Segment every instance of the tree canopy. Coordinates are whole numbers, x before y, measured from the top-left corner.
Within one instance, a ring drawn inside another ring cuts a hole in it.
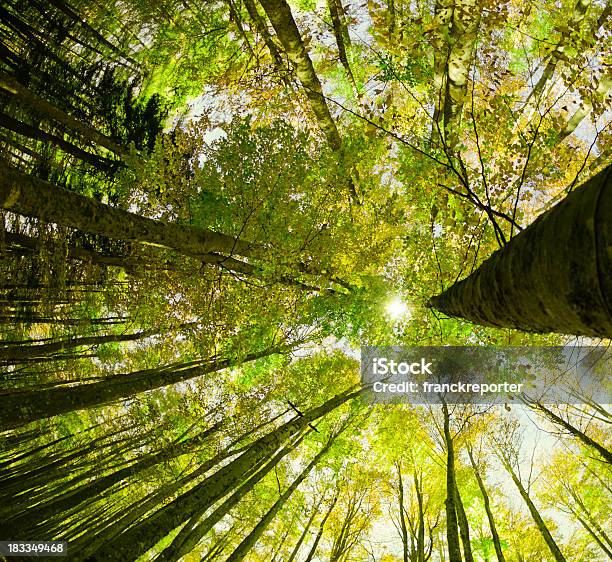
[[[612,488],[608,407],[582,395],[571,405],[525,400],[519,405],[446,404],[368,404],[360,377],[359,351],[362,346],[607,346],[612,333],[610,70],[611,4],[603,1],[375,0],[2,0],[0,7],[0,541],[67,540],[69,560],[152,560],[280,562],[461,562],[604,561],[612,558],[609,518]]]

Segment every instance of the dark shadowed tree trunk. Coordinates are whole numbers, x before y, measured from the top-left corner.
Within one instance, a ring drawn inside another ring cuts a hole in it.
[[[429,305],[450,316],[459,317],[481,325],[513,328],[533,332],[551,332],[612,338],[612,219],[612,165],[608,167],[576,189],[557,205],[545,213],[482,264],[474,273],[431,299]]]

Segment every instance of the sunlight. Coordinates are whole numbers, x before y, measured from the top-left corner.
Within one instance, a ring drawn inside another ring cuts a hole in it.
[[[398,321],[410,318],[410,309],[407,303],[400,298],[396,297],[386,305],[386,312],[390,319],[394,321]]]

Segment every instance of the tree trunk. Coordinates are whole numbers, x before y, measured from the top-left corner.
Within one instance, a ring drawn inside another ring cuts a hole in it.
[[[551,332],[612,338],[612,257],[609,251],[612,240],[612,165],[608,167],[572,192],[562,201],[545,213],[489,258],[473,273],[430,300],[429,305],[448,315],[463,318],[477,324],[511,328],[534,332]]]
[[[531,403],[527,402],[533,409],[542,413],[557,425],[563,428],[579,440],[585,445],[593,449],[599,453],[607,463],[612,464],[612,453],[607,448],[600,444],[559,416],[542,404],[538,403]]]
[[[409,553],[408,530],[406,523],[404,501],[404,489],[401,470],[401,466],[399,462],[397,462],[396,467],[398,475],[398,490],[399,512],[400,527],[403,550],[403,562],[409,562]]]
[[[323,500],[323,494],[315,506],[308,520],[305,525],[303,530],[290,555],[286,562],[293,562],[297,555],[311,527],[314,520],[318,514],[319,509]]]
[[[341,139],[324,97],[320,81],[316,74],[311,60],[303,41],[298,28],[293,18],[290,7],[285,0],[259,0],[272,24],[279,39],[292,63],[294,64],[297,75],[304,89],[320,128],[325,135],[332,150],[339,151],[342,147]]]
[[[469,528],[469,524],[457,484],[455,488],[456,498],[456,504],[459,527],[460,535],[463,547],[463,553],[465,562],[474,562],[474,559],[471,547]]]
[[[123,398],[211,373],[239,364],[277,353],[278,349],[274,348],[248,355],[236,362],[229,359],[201,361],[194,365],[193,363],[173,365],[130,373],[110,376],[101,381],[88,384],[35,391],[14,392],[9,394],[0,394],[0,427],[10,428],[65,413],[110,403]]]
[[[39,114],[44,115],[66,126],[70,130],[78,134],[84,139],[107,149],[123,159],[127,156],[127,151],[114,140],[67,114],[60,109],[39,97],[12,77],[5,73],[0,71],[0,88],[16,96],[19,102]]]
[[[130,528],[111,544],[104,545],[94,555],[96,560],[134,559],[149,550],[155,543],[189,518],[204,506],[211,506],[237,486],[243,479],[243,475],[252,467],[271,455],[289,438],[317,419],[327,414],[346,402],[360,395],[362,391],[342,393],[330,399],[323,404],[308,411],[286,423],[268,434],[258,439],[238,458],[225,466],[186,493],[178,497],[142,522]]]
[[[119,209],[111,207],[93,199],[59,187],[54,186],[40,179],[20,173],[0,159],[0,208],[23,215],[37,218],[64,226],[78,229],[82,232],[107,236],[111,238],[171,248],[183,254],[198,258],[214,252],[230,255],[234,253],[245,256],[252,256],[256,249],[255,246],[232,237],[202,228],[180,225],[147,218]]]
[[[501,543],[490,504],[489,496],[480,473],[477,465],[474,460],[472,450],[468,446],[468,455],[480,490],[483,497],[484,505],[490,527],[495,550],[498,562],[506,562],[505,559],[502,548]]]
[[[66,153],[71,155],[89,164],[93,167],[102,172],[108,172],[114,169],[116,165],[113,161],[93,154],[69,142],[58,136],[13,118],[5,114],[0,112],[0,126],[6,129],[28,138],[43,142],[47,142],[58,147]]]
[[[338,500],[339,495],[337,493],[333,499],[331,504],[321,522],[320,523],[318,531],[314,541],[304,562],[311,562],[315,555],[324,531],[325,525]]]
[[[556,543],[549,530],[524,486],[512,468],[509,461],[503,461],[504,466],[510,475],[518,490],[521,496],[525,502],[536,525],[541,535],[546,543],[554,558],[555,562],[567,562]]]
[[[162,552],[161,557],[168,562],[178,560],[192,551],[198,543],[214,526],[218,522],[229,513],[232,508],[236,505],[289,453],[301,443],[306,434],[304,433],[296,440],[283,448],[267,463],[261,469],[254,467],[257,471],[251,476],[227,499],[200,523],[194,526],[190,520],[183,528],[168,547]],[[196,523],[206,510],[204,505],[202,509],[193,516],[192,520]]]
[[[457,516],[456,497],[455,491],[456,485],[454,458],[454,446],[450,430],[450,418],[447,405],[443,402],[444,426],[444,437],[447,451],[446,476],[446,498],[445,502],[447,526],[447,538],[449,558],[449,562],[462,562],[459,538],[459,532]]]
[[[280,496],[279,498],[266,513],[251,532],[241,542],[227,559],[227,562],[241,562],[256,543],[273,519],[289,499],[293,493],[308,476],[312,470],[329,450],[338,434],[336,433],[331,436],[323,447],[300,474]]]

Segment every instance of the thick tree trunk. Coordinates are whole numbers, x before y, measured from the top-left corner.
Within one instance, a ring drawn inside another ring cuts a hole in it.
[[[258,248],[248,243],[223,234],[200,228],[164,222],[144,217],[119,209],[111,207],[93,199],[59,187],[54,186],[40,179],[20,173],[0,159],[0,208],[23,215],[37,218],[64,226],[78,229],[82,232],[107,236],[116,239],[160,246],[173,249],[185,255],[201,258],[213,251],[229,255],[234,253],[245,256],[252,256]]]
[[[576,189],[562,201],[545,213],[489,258],[471,275],[430,300],[429,305],[448,315],[463,318],[477,324],[512,328],[534,332],[551,332],[612,338],[612,256],[610,250],[612,243],[612,165],[608,167]]]
[[[479,470],[473,456],[472,450],[468,447],[468,455],[480,490],[483,498],[486,513],[491,531],[494,546],[498,562],[506,562],[503,552],[500,539],[495,522],[492,510],[490,504],[490,499]]]

